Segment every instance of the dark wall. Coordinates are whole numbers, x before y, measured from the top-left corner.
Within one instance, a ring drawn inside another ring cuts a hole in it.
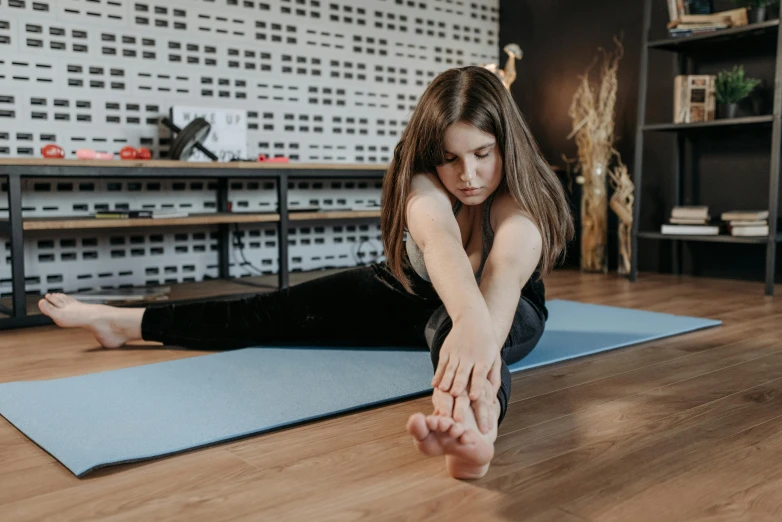
[[[565,166],[562,155],[575,159],[577,151],[574,141],[565,139],[573,127],[567,112],[581,75],[599,54],[599,48],[614,50],[613,36],[623,37],[624,56],[619,64],[615,127],[616,146],[633,175],[634,171],[635,133],[637,119],[644,2],[640,0],[500,0],[500,48],[510,42],[518,43],[524,52],[523,59],[517,63],[517,78],[511,90],[546,158],[554,165]],[[767,209],[771,135],[770,126],[758,130],[734,132],[712,132],[694,135],[686,143],[684,204],[709,204],[714,216],[728,209]],[[672,134],[645,133],[640,229],[657,231],[669,215],[673,203],[672,165],[676,139]],[[762,280],[764,274],[765,246],[691,243],[684,248],[684,269],[688,272],[709,276]],[[742,63],[748,76],[761,78],[765,84],[755,95],[764,113],[770,113],[774,73],[774,38],[747,46],[724,46],[704,55],[693,56],[690,73],[713,73]],[[649,55],[649,74],[646,123],[670,122],[672,118],[674,54],[653,49]],[[639,240],[639,269],[666,272],[671,268],[671,241]],[[665,1],[653,0],[652,39],[666,37],[667,10]],[[609,230],[609,267],[616,268],[616,222],[613,215]],[[578,221],[580,191],[578,185],[573,185],[572,200],[575,216]],[[571,248],[565,265],[578,266],[577,240]],[[734,8],[731,0],[715,0],[715,10]],[[597,66],[590,77],[597,82]]]

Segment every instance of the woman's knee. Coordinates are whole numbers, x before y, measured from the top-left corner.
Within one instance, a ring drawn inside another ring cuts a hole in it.
[[[541,314],[526,299],[522,298],[517,309],[515,317],[509,333],[502,348],[501,353],[503,359],[508,365],[518,362],[528,355],[537,345],[544,331],[545,323]]]

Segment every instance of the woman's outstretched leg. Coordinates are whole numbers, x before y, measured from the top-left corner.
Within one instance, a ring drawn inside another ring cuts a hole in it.
[[[499,426],[506,414],[511,393],[511,377],[508,365],[523,359],[537,344],[545,326],[545,315],[523,297],[519,303],[510,332],[501,350],[502,362],[501,378],[502,384],[496,397],[485,396],[477,401],[470,402],[469,397],[465,392],[454,400],[450,394],[434,389],[433,394],[434,411],[429,417],[417,412],[409,418],[407,428],[419,450],[428,455],[445,455],[447,468],[453,477],[464,479],[480,478],[485,475],[494,456],[494,448]],[[438,366],[440,348],[451,330],[452,322],[442,307],[432,317],[428,323],[426,336],[430,349],[434,368]],[[488,421],[489,429],[485,434],[478,426],[478,420]]]
[[[96,304],[83,303],[67,295],[58,293],[47,294],[37,303],[42,313],[51,318],[59,327],[80,327],[91,331],[102,346],[106,348],[117,348],[131,341],[142,339],[141,327],[144,308],[122,308]]]
[[[131,340],[139,339],[195,349],[220,350],[271,344],[298,344],[395,346],[406,345],[425,346],[423,328],[433,309],[440,305],[435,295],[423,288],[419,296],[408,295],[382,264],[357,268],[315,279],[285,289],[244,298],[212,300],[206,302],[158,305],[143,310],[84,304],[62,294],[48,297],[39,303],[42,312],[53,318],[58,325],[66,327],[83,327],[91,330],[105,347],[117,347]]]

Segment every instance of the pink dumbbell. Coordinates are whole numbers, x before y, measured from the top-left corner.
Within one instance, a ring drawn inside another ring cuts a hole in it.
[[[76,154],[77,158],[82,159],[94,159],[109,160],[114,159],[114,153],[109,153],[97,152],[91,149],[77,149]]]

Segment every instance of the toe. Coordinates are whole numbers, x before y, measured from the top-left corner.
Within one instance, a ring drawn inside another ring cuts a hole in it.
[[[38,303],[38,306],[41,312],[47,315],[50,313],[50,303],[45,299],[40,299]]]
[[[416,439],[420,441],[424,439],[429,435],[430,431],[427,425],[424,415],[420,413],[416,413],[409,418],[407,425],[407,431]]]
[[[441,416],[438,420],[438,431],[445,433],[453,426],[454,422],[453,418]]]
[[[457,439],[465,433],[466,429],[462,424],[458,423],[454,423],[450,429],[448,433],[452,438]]]

